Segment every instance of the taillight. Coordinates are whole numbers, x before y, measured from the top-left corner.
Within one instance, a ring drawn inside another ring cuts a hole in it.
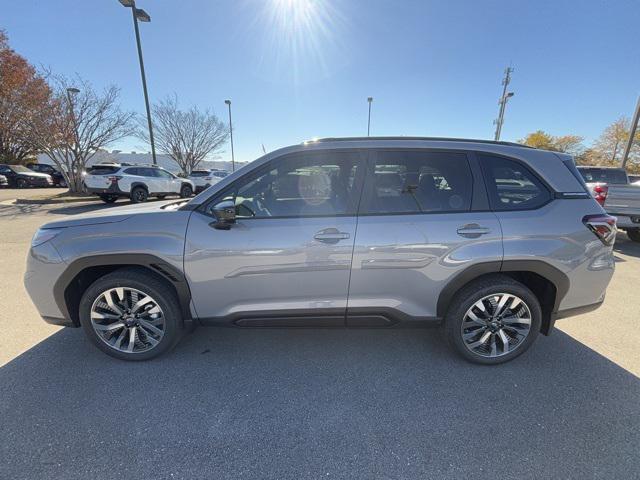
[[[605,202],[606,198],[608,194],[608,186],[604,185],[597,184],[594,188],[594,193],[595,193],[594,197],[597,202],[601,205],[603,206]]]
[[[617,218],[606,214],[597,214],[595,215],[588,215],[582,218],[584,225],[588,228],[601,240],[603,244],[609,246],[614,243],[617,231],[616,223]]]
[[[110,182],[111,180],[111,183],[115,183],[123,177],[121,176],[111,176],[107,177]]]

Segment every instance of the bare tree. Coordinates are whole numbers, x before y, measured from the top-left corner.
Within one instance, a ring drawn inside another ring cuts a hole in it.
[[[151,107],[154,130],[154,136],[157,150],[171,157],[179,166],[184,174],[189,174],[207,157],[220,151],[221,146],[227,141],[229,134],[228,126],[224,122],[220,121],[216,115],[208,109],[203,111],[194,106],[185,111],[179,109],[177,96],[170,96]],[[139,132],[138,136],[148,142],[148,133],[145,119],[139,119]]]
[[[133,135],[136,131],[134,121],[135,113],[122,111],[118,105],[119,89],[111,85],[100,92],[95,91],[90,83],[78,77],[72,81],[65,77],[55,77],[53,89],[54,93],[51,101],[31,125],[32,130],[40,135],[34,135],[39,150],[47,155],[61,170],[72,192],[82,191],[82,173],[88,162],[99,150],[122,138]]]

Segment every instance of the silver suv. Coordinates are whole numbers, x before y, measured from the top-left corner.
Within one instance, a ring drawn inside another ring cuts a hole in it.
[[[24,283],[43,318],[53,324],[83,328],[91,341],[103,351],[120,359],[145,360],[171,349],[190,326],[203,324],[245,327],[384,327],[441,325],[452,347],[467,360],[488,364],[504,363],[526,351],[540,332],[549,335],[556,319],[595,309],[601,304],[614,270],[612,247],[616,232],[615,222],[590,195],[570,156],[503,142],[424,138],[354,138],[311,141],[272,152],[237,171],[190,200],[124,207],[46,224],[34,236]]]

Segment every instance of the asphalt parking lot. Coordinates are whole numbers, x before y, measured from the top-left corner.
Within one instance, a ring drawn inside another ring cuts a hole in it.
[[[558,321],[558,327],[551,337],[540,337],[530,351],[506,366],[484,367],[465,363],[449,351],[437,330],[249,330],[203,327],[185,338],[171,354],[147,363],[124,363],[106,356],[86,342],[81,330],[56,328],[41,322],[22,285],[25,257],[32,234],[43,222],[92,209],[119,207],[91,204],[14,206],[1,203],[13,194],[0,189],[0,241],[2,256],[0,327],[0,478],[154,478],[262,479],[565,478],[636,478],[640,477],[640,329],[640,244],[631,243],[622,233],[616,245],[617,270],[602,308],[584,316]]]

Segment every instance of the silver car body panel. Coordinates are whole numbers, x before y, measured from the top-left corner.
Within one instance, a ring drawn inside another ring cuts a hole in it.
[[[76,261],[112,255],[150,255],[185,275],[191,297],[186,300],[192,316],[207,319],[251,319],[266,313],[295,316],[316,312],[343,323],[347,313],[354,316],[370,310],[391,310],[413,319],[442,317],[441,300],[446,289],[449,297],[460,286],[456,282],[471,270],[483,273],[514,270],[519,265],[541,264],[559,273],[563,287],[555,310],[564,311],[600,302],[614,269],[612,246],[606,246],[581,223],[584,215],[604,213],[592,198],[556,198],[538,209],[502,212],[480,211],[453,213],[286,218],[238,219],[230,230],[219,230],[212,227],[213,218],[200,212],[199,208],[244,174],[289,153],[341,149],[419,148],[491,153],[517,159],[531,168],[558,194],[579,192],[585,188],[555,153],[507,145],[481,142],[403,139],[348,140],[311,142],[278,150],[260,158],[222,179],[178,209],[166,207],[169,202],[110,209],[80,217],[50,223],[42,227],[62,230],[54,239],[31,249],[24,282],[41,314],[46,317],[65,316],[51,290]],[[338,243],[325,243],[313,237],[329,228],[345,234]],[[458,228],[476,224],[484,230],[477,237],[460,235]]]

